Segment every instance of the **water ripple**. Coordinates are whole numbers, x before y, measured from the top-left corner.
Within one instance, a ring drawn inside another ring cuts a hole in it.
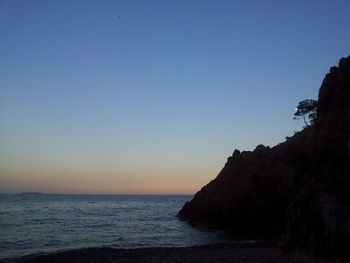
[[[107,195],[12,195],[0,194],[0,258],[18,256],[35,253],[42,253],[75,248],[98,246],[108,246],[120,248],[152,247],[161,246],[180,246],[199,245],[217,242],[224,242],[230,240],[223,232],[210,231],[191,227],[187,224],[178,220],[175,216],[184,203],[193,197],[191,196],[129,196]]]

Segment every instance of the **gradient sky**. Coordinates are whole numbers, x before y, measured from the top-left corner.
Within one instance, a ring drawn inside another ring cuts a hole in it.
[[[292,120],[294,108],[300,100],[317,97],[318,89],[324,76],[332,65],[336,65],[340,57],[350,55],[350,0],[307,0],[281,1],[275,0],[199,1],[132,1],[102,1],[72,0],[63,1],[0,0],[0,192],[36,191],[54,193],[179,194],[193,194],[216,176],[234,149],[253,150],[258,143],[273,146],[302,128],[303,122]]]

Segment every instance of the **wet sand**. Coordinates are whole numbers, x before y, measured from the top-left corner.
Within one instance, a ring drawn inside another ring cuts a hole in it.
[[[212,245],[188,247],[170,248],[155,248],[133,249],[94,248],[79,249],[45,255],[36,255],[28,256],[9,261],[10,262],[32,263],[36,262],[41,263],[45,262],[60,263],[79,263],[116,262],[120,263],[133,262],[138,263],[151,262],[168,263],[172,262],[187,263],[203,262],[242,263],[279,263],[283,262],[292,263],[307,263],[312,262],[316,263],[327,262],[302,253],[285,253],[278,247],[268,244],[260,243],[262,244],[216,244]],[[344,263],[349,261],[341,261]]]

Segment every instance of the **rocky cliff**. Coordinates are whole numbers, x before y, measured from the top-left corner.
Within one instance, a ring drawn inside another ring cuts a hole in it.
[[[186,203],[177,216],[194,224],[227,229],[237,234],[270,237],[282,236],[284,247],[288,250],[306,250],[323,257],[350,258],[350,132],[350,57],[340,59],[339,67],[332,67],[324,79],[319,91],[316,123],[289,138],[284,142],[272,148],[261,145],[257,146],[255,150],[250,152],[242,152],[235,150],[217,177],[198,192],[191,201]]]

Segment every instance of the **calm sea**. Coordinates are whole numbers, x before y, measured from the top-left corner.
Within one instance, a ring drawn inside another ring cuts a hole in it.
[[[118,248],[164,247],[177,246],[188,246],[230,241],[229,237],[219,231],[212,231],[199,228],[193,228],[186,223],[177,219],[176,215],[186,201],[190,200],[193,196],[165,196],[107,195],[57,195],[35,194],[0,194],[0,258],[19,256],[36,253],[43,253],[76,248],[108,246]]]

